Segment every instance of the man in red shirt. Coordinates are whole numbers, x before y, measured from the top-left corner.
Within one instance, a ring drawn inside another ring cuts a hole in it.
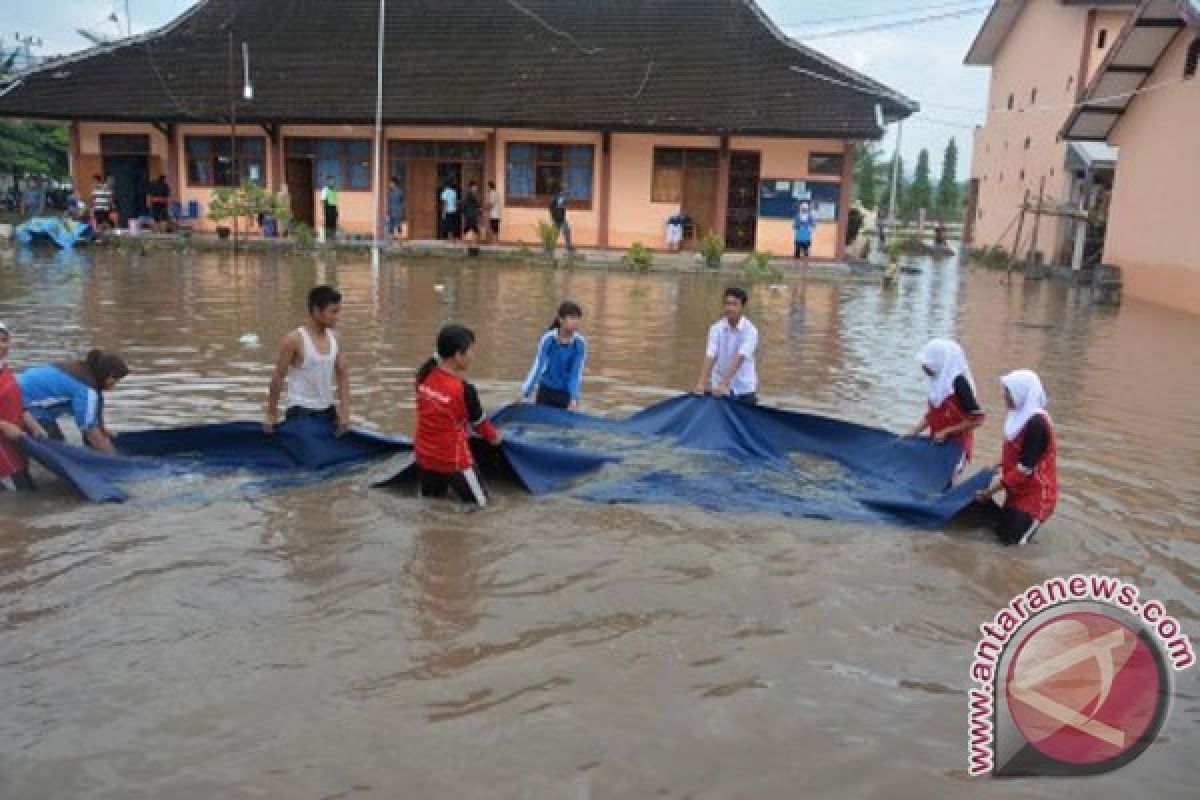
[[[499,446],[502,435],[486,417],[474,386],[462,379],[471,362],[475,336],[470,329],[457,325],[448,325],[438,334],[437,355],[429,360],[418,370],[416,384],[417,422],[414,446],[416,462],[420,473],[420,491],[422,496],[444,496],[450,488],[464,502],[481,509],[487,506],[487,490],[476,468],[468,438],[473,431],[492,445]]]

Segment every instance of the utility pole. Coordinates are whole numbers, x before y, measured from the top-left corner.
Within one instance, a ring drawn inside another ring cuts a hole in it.
[[[1026,262],[1026,276],[1028,277],[1030,270],[1033,266],[1036,259],[1041,216],[1044,199],[1045,177],[1044,175],[1040,178],[1038,200],[1034,218],[1034,228],[1032,234],[1030,248]]]
[[[897,141],[893,159],[888,214],[888,236],[893,235],[895,228],[900,159],[903,131],[903,120],[899,120],[897,134]]]
[[[379,247],[385,236],[382,215],[382,185],[386,172],[383,166],[383,96],[384,56],[386,21],[386,0],[380,0],[379,7],[377,50],[377,82],[374,157],[375,189],[373,201],[375,220],[374,231],[375,249]]]
[[[127,36],[132,37],[132,23],[130,11],[130,4],[129,0],[125,0],[124,6],[125,8],[125,15],[127,32]]]
[[[1013,245],[1008,261],[1006,271],[1006,283],[1011,283],[1012,265],[1018,253],[1025,220],[1025,215],[1028,208],[1029,198],[1029,190],[1026,189],[1020,209],[1020,215]]]
[[[227,88],[230,104],[231,177],[235,192],[240,190],[237,138],[236,132],[237,124],[237,97],[234,91],[234,33],[231,28],[228,33],[227,54]],[[239,217],[235,215],[232,221],[233,247],[235,254],[239,247]]]

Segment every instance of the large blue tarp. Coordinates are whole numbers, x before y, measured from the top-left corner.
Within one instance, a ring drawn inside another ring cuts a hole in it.
[[[935,444],[929,438],[901,437],[886,431],[822,416],[740,404],[727,399],[686,395],[660,403],[625,419],[602,418],[529,404],[511,405],[494,414],[493,421],[504,429],[505,439],[499,454],[476,441],[474,449],[486,473],[506,472],[534,494],[562,490],[592,502],[682,504],[717,511],[761,512],[833,520],[887,522],[919,527],[939,527],[973,504],[975,493],[989,484],[993,473],[984,470],[956,486],[950,484],[963,451],[955,444]],[[411,468],[396,478],[411,476]]]
[[[257,422],[237,422],[121,434],[115,441],[119,456],[51,440],[24,437],[21,445],[29,457],[75,487],[86,498],[94,502],[123,502],[130,497],[123,484],[178,475],[246,470],[278,476],[323,473],[410,450],[409,442],[362,431],[353,431],[336,438],[331,422],[303,416],[282,423],[273,435],[267,435]]]
[[[500,449],[473,442],[481,467],[490,478],[510,478],[535,496],[559,490],[591,502],[683,505],[718,511],[758,512],[834,520],[888,522],[920,527],[939,527],[970,505],[977,490],[987,485],[993,475],[985,470],[953,488],[950,483],[962,451],[954,444],[936,445],[926,438],[899,437],[889,432],[823,416],[744,405],[722,398],[683,396],[655,405],[627,419],[602,418],[533,405],[509,405],[493,417],[506,436]],[[330,422],[303,417],[284,423],[274,435],[267,436],[256,423],[242,422],[125,434],[117,438],[119,457],[47,440],[25,440],[27,453],[95,502],[127,500],[125,483],[172,475],[239,470],[277,474],[313,473],[396,455],[396,464],[384,467],[378,485],[412,478],[409,442],[357,431],[336,439]]]
[[[90,224],[54,217],[35,217],[17,226],[14,232],[14,238],[19,244],[28,245],[43,241],[50,242],[65,250],[90,237],[92,230]]]

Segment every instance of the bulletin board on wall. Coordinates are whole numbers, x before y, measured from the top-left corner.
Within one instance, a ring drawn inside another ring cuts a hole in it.
[[[815,219],[819,222],[837,222],[840,206],[841,184],[836,182],[781,179],[765,179],[760,182],[759,199],[759,217],[764,218],[791,219],[796,215],[800,201],[809,202]]]

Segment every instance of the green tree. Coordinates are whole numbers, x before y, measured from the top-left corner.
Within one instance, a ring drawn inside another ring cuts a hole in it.
[[[958,150],[955,139],[951,138],[948,143],[944,153],[941,177],[938,184],[936,202],[937,215],[943,220],[956,221],[960,219],[962,213],[960,192],[956,174],[958,158]]]
[[[889,177],[881,174],[881,166],[878,161],[879,155],[878,146],[869,142],[857,149],[854,167],[854,176],[857,199],[863,207],[873,210],[877,208],[880,189],[880,179]]]
[[[878,205],[879,211],[886,216],[891,215],[892,204],[891,199],[891,184],[894,167],[898,164],[897,194],[898,200],[896,207],[897,215],[904,216],[906,212],[906,197],[908,193],[903,158],[895,154],[881,176],[882,190]]]
[[[35,175],[59,178],[66,177],[68,173],[68,154],[69,137],[65,126],[43,123],[12,121],[0,121],[0,171],[11,173],[16,178],[26,175]],[[13,70],[17,51],[7,53],[0,52],[0,81]]]
[[[906,195],[907,216],[911,218],[917,216],[922,208],[931,213],[933,209],[933,188],[931,182],[929,154],[927,149],[922,149],[919,154],[913,181]]]

